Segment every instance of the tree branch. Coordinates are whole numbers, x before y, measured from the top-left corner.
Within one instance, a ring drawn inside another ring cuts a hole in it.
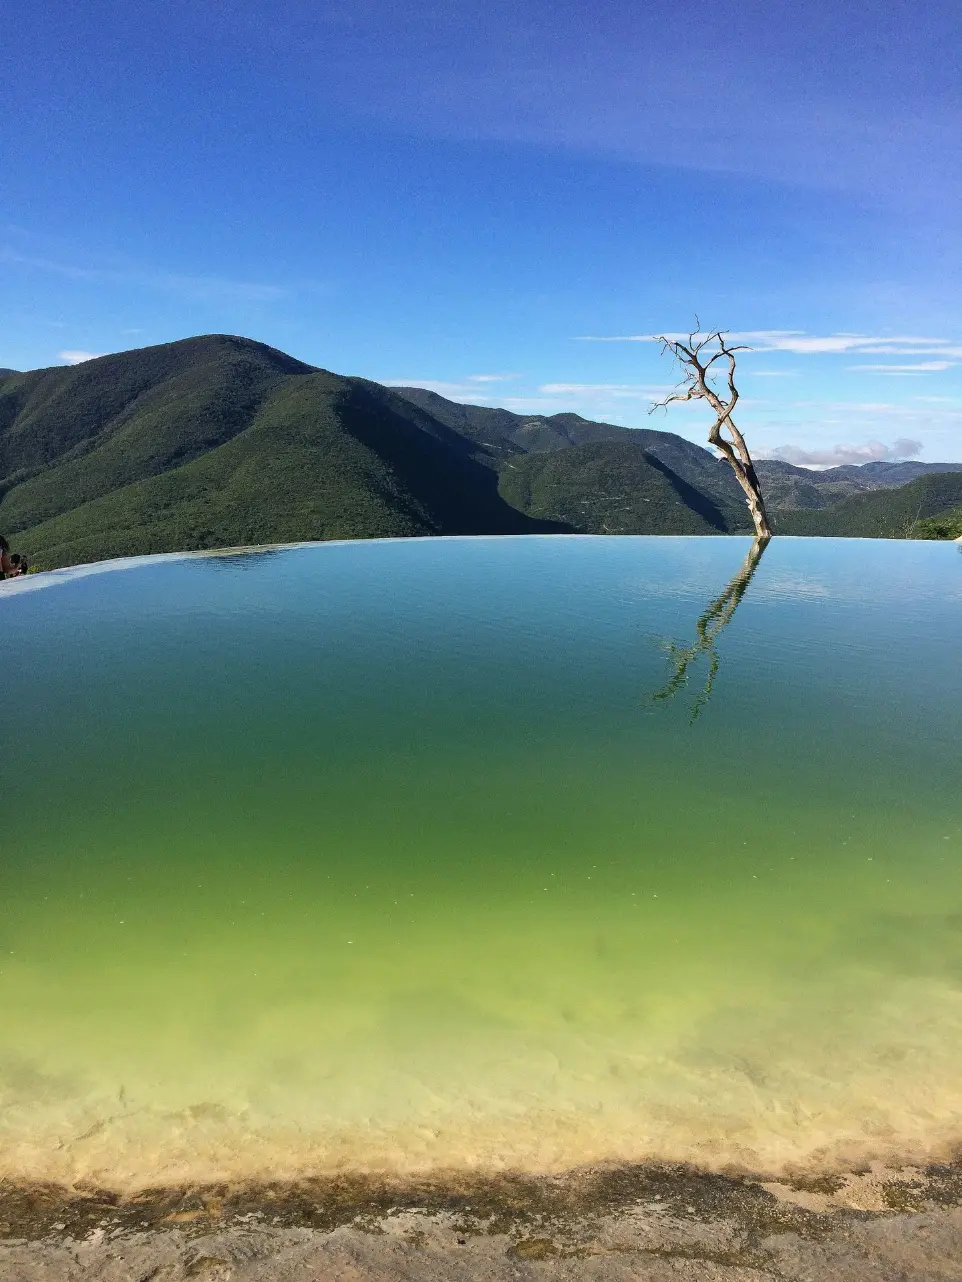
[[[662,335],[658,336],[663,354],[671,354],[681,367],[687,390],[677,392],[649,407],[649,414],[674,402],[704,399],[715,413],[716,418],[708,437],[709,443],[718,449],[730,464],[744,493],[758,538],[768,539],[771,533],[764,502],[752,459],[744,437],[731,418],[740,397],[735,382],[736,352],[750,350],[746,345],[728,344],[724,331],[715,331],[704,336],[697,330],[688,335],[688,343]],[[728,391],[727,399],[708,383],[709,373],[715,362],[723,359],[728,361],[727,379]],[[710,354],[707,360],[702,359],[701,354],[707,348]],[[722,435],[723,428],[728,430],[731,440]]]

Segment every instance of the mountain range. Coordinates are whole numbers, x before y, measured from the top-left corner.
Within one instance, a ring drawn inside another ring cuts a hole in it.
[[[828,507],[820,509],[775,510],[774,529],[776,534],[838,536],[871,538],[938,537],[930,525],[933,518],[950,514],[962,504],[962,470],[940,473],[927,473],[904,485],[891,489],[879,488],[847,497]]]
[[[535,416],[453,402],[425,389],[388,386],[310,366],[264,344],[234,336],[210,335],[26,373],[0,370],[0,530],[35,563],[45,568],[121,555],[267,542],[443,534],[598,533],[744,533],[751,528],[740,491],[728,466],[705,449],[672,433],[592,422],[574,414]],[[788,532],[793,521],[816,521],[913,477],[936,487],[922,503],[910,495],[916,520],[962,502],[962,465],[884,464],[814,473],[782,463],[761,462],[758,469],[779,529]],[[851,523],[889,529],[885,522],[856,508]],[[949,500],[946,471],[957,472],[958,496]]]
[[[775,509],[817,509],[832,506],[842,499],[880,489],[899,487],[920,477],[948,472],[962,472],[962,463],[924,463],[916,461],[892,462],[871,462],[859,465],[843,465],[816,472],[781,460],[756,460],[756,470],[768,505]]]

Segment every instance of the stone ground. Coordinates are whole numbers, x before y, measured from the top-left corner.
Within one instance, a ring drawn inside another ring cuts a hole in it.
[[[4,1282],[304,1282],[499,1282],[503,1280],[705,1282],[962,1282],[962,1165],[894,1171],[874,1168],[855,1173],[777,1182],[663,1166],[596,1167],[559,1177],[471,1177],[453,1173],[404,1186],[351,1177],[280,1184],[148,1190],[126,1197],[98,1189],[0,1184],[0,1279]]]

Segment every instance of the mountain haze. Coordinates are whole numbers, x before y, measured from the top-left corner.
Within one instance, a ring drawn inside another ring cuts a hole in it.
[[[844,498],[878,489],[899,487],[923,475],[951,472],[962,472],[962,463],[874,462],[857,465],[849,464],[818,471],[777,460],[756,460],[756,470],[767,505],[776,509],[810,509],[827,508]]]

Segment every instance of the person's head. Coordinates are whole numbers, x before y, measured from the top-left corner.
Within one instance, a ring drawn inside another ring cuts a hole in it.
[[[13,572],[16,574],[26,574],[28,570],[28,564],[24,556],[18,553],[14,553],[10,557],[11,564],[14,568]]]

